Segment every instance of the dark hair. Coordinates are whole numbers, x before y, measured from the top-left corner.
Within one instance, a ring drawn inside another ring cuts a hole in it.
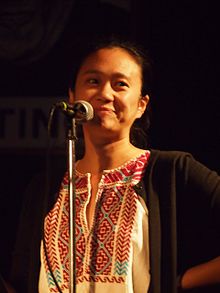
[[[141,46],[131,41],[120,39],[113,37],[109,37],[96,40],[95,39],[91,42],[87,42],[87,43],[79,46],[80,48],[76,55],[74,59],[74,65],[71,71],[70,69],[71,75],[70,80],[69,87],[74,91],[75,84],[78,73],[82,65],[86,59],[88,57],[92,54],[101,49],[110,48],[120,48],[124,50],[129,53],[140,67],[142,75],[142,81],[141,96],[151,95],[152,75],[152,61],[149,56],[144,50]],[[132,126],[131,130],[130,135],[131,142],[135,145],[139,147],[144,148],[148,142],[147,136],[150,123],[150,105],[148,105],[147,109],[140,119],[137,119]]]

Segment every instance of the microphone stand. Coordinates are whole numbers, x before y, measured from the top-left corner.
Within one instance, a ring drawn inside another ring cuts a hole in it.
[[[68,148],[68,183],[69,205],[69,293],[75,293],[76,291],[76,234],[76,206],[75,202],[76,196],[76,188],[75,183],[76,171],[75,160],[76,162],[75,155],[75,142],[77,138],[76,135],[76,123],[74,118],[67,117],[67,124],[68,130],[67,128]]]
[[[69,206],[69,293],[76,293],[76,190],[75,179],[76,175],[75,156],[75,142],[77,138],[76,135],[76,119],[79,121],[84,122],[92,119],[94,114],[91,104],[85,101],[81,100],[77,100],[72,107],[64,102],[59,102],[54,104],[50,112],[50,119],[48,125],[48,130],[50,130],[51,123],[54,111],[57,109],[61,109],[67,118],[67,129],[68,151],[68,184]]]

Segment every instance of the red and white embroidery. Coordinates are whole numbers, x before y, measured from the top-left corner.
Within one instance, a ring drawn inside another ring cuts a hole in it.
[[[138,158],[130,161],[120,168],[108,171],[104,171],[98,192],[94,219],[91,231],[88,231],[85,218],[88,196],[89,175],[77,174],[76,183],[76,256],[77,278],[76,283],[80,283],[86,280],[96,282],[114,282],[118,283],[125,282],[131,262],[131,254],[130,254],[132,230],[137,208],[137,203],[138,197],[132,187],[140,181],[150,153],[148,152]],[[67,186],[67,175],[63,181],[58,199],[54,207],[49,213],[45,220],[45,230],[46,248],[51,266],[59,284],[62,286],[68,285],[68,270],[69,262],[68,255],[69,245],[68,241],[69,237],[69,231],[68,218],[69,210]],[[46,269],[48,282],[51,292],[56,292],[55,286],[51,277],[44,257],[44,265]]]

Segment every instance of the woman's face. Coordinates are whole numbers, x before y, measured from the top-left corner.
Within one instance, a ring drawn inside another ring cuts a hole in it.
[[[120,48],[104,48],[106,49],[101,49],[92,54],[85,60],[80,69],[77,77],[74,92],[70,92],[70,102],[77,100],[84,100],[89,102],[94,108],[94,119],[86,124],[84,127],[98,127],[109,132],[118,133],[120,136],[129,135],[131,126],[136,118],[141,117],[148,103],[148,96],[144,97],[141,97],[141,90],[142,84],[141,73],[141,69],[132,56],[124,50]]]

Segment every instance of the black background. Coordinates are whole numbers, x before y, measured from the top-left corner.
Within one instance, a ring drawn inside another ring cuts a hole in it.
[[[33,48],[27,53],[23,47],[23,53],[17,56],[1,54],[0,65],[0,97],[42,96],[63,96],[67,94],[68,65],[72,50],[79,50],[76,40],[90,38],[94,35],[114,33],[131,36],[148,49],[154,62],[154,85],[151,100],[153,112],[150,135],[152,147],[160,149],[190,151],[198,160],[220,173],[220,146],[219,123],[220,119],[219,108],[220,84],[219,35],[219,18],[217,6],[210,2],[203,3],[198,1],[143,1],[138,0],[131,3],[131,9],[125,10],[110,4],[104,4],[97,1],[75,1],[66,16],[59,31],[47,47],[47,38],[40,41],[46,45]],[[45,166],[45,150],[17,150],[13,147],[13,151],[0,149],[1,175],[1,211],[0,215],[1,231],[1,243],[0,270],[7,277],[10,265],[10,260],[24,189],[31,177]],[[6,35],[1,33],[0,38],[2,45]],[[54,6],[53,2],[48,1],[48,5]],[[14,1],[8,1],[13,6]]]

